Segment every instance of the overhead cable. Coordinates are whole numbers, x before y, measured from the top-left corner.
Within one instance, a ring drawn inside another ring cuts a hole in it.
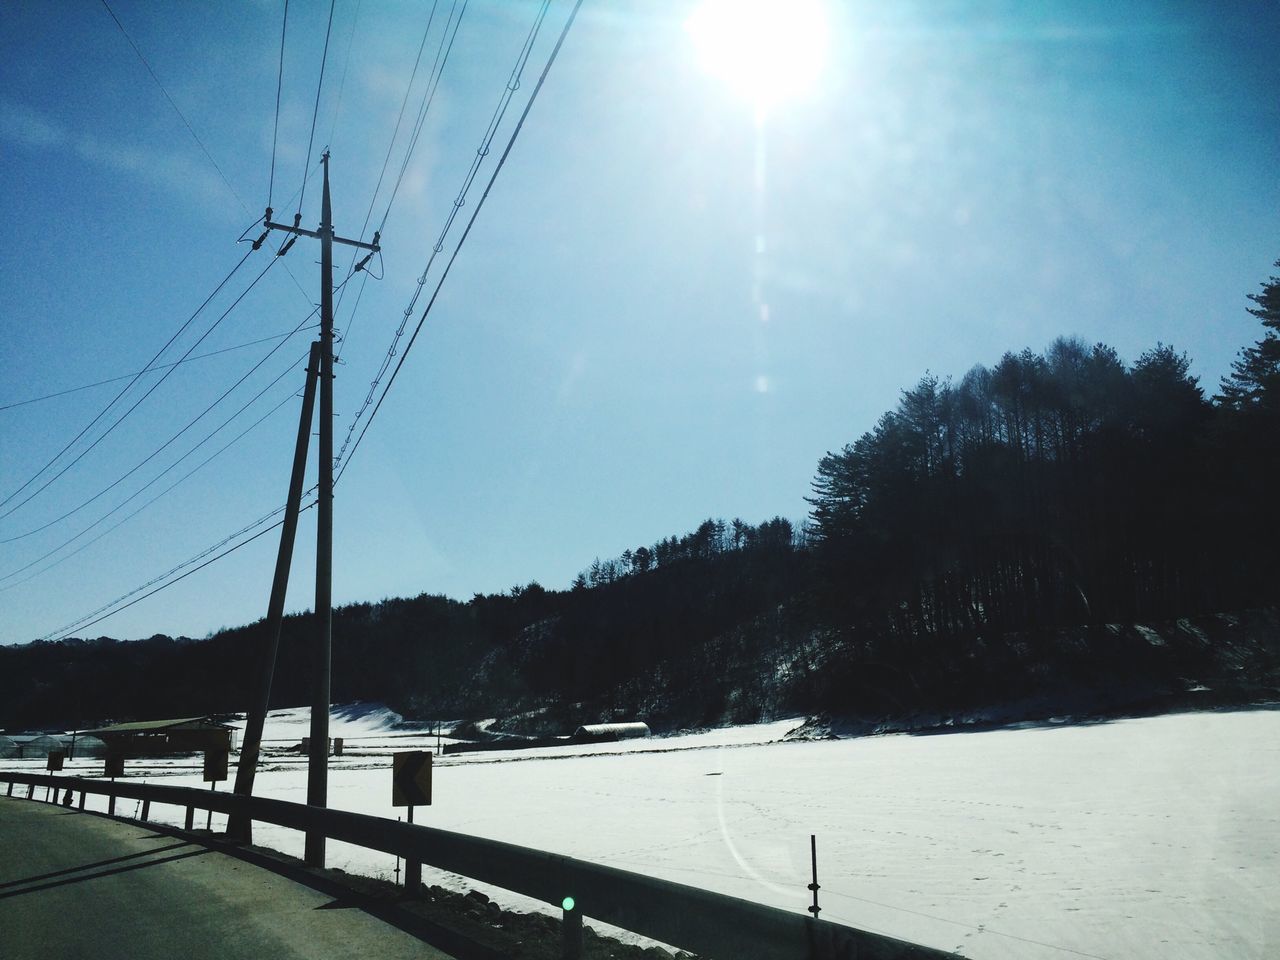
[[[21,493],[53,465],[110,411],[115,404],[128,392],[141,376],[153,368],[157,360],[190,325],[238,271],[253,252],[248,250],[245,255],[219,283],[214,289],[151,359],[115,397],[70,441],[52,458],[16,490],[0,501],[0,507],[4,506]],[[32,498],[28,498],[7,512],[0,515],[1,520]],[[107,432],[114,428],[121,421],[117,421]]]
[[[314,142],[314,136],[318,111],[327,59],[327,55],[336,0],[331,0],[330,8],[320,71],[318,79],[306,160],[304,166],[304,178],[303,187],[299,199],[295,221],[301,216],[301,211],[305,197],[306,177],[310,167],[310,159]]]
[[[397,347],[415,308],[436,257],[443,250],[444,242],[460,210],[484,160],[489,155],[493,140],[512,97],[519,86],[520,78],[549,6],[549,0],[544,0],[527,35],[497,104],[484,133],[448,215],[434,245],[389,347],[362,403],[348,427],[347,433],[335,459],[341,460],[365,411],[373,404],[380,383],[397,354]]]
[[[42,562],[79,539],[140,496],[207,443],[294,370],[300,362],[306,359],[308,349],[278,375],[198,442],[145,484],[94,521],[50,550],[19,568],[0,576],[0,581],[6,580],[21,573]],[[295,393],[291,389],[290,398]]]
[[[187,363],[216,356],[274,340],[292,336],[292,332],[285,332],[192,356],[185,360],[155,365],[133,373],[125,374],[70,388],[33,398],[0,405],[0,412],[22,406],[57,398],[85,390]],[[317,324],[303,329],[314,329]]]
[[[189,576],[243,547],[283,524],[282,519],[239,542],[220,553],[215,553],[221,548],[285,511],[286,507],[282,506],[244,527],[198,554],[88,614],[39,638],[38,641],[60,640],[68,638],[72,632],[90,627],[174,585]],[[300,513],[316,505],[313,501],[300,507]],[[200,564],[176,577],[172,576],[196,563]],[[135,596],[153,586],[156,588],[140,596]]]
[[[0,539],[0,544],[6,544],[29,537],[69,517],[104,495],[155,457],[191,427],[282,346],[285,341],[281,340],[270,352],[198,416],[167,441],[127,472],[107,487],[60,516],[43,524],[18,535]],[[11,513],[45,489],[78,462],[156,390],[174,372],[172,367],[142,395],[112,426],[25,500],[9,511]],[[213,324],[188,350],[182,359],[186,358],[213,331],[267,273],[275,262],[274,257],[254,280]]]
[[[192,125],[173,99],[140,49],[129,34],[106,0],[101,0],[103,5],[157,86],[228,189],[247,211],[249,208],[230,182],[194,129]]]
[[[277,147],[284,58],[289,0],[284,1],[279,58],[277,88],[275,107],[275,118],[273,126],[273,138],[268,197],[267,203],[268,209],[272,206],[275,166]]]
[[[349,454],[344,455],[360,415],[364,413],[364,406],[353,421],[338,456],[340,463],[336,484],[374,419],[420,332],[457,257],[460,252],[512,149],[556,59],[582,4],[582,0],[576,0],[533,90],[486,185],[485,189],[445,267],[407,345],[401,353],[392,374],[362,428]],[[519,73],[513,70],[513,78],[508,84],[508,90],[512,92],[519,86]],[[426,278],[425,270],[413,297],[415,301]],[[432,260],[441,248],[441,241],[437,241],[432,253]],[[481,159],[488,151],[483,145],[476,158]],[[395,346],[394,342],[384,366],[394,354]],[[454,214],[462,205],[456,200]],[[403,322],[397,334],[397,340],[404,327]],[[526,60],[529,53],[522,51]],[[532,48],[530,41],[525,50]]]
[[[296,391],[291,391],[282,400],[199,464],[133,511],[68,553],[26,577],[1,587],[1,593],[32,581],[64,563],[104,538],[151,506],[202,469],[291,402],[296,399]],[[87,529],[42,557],[0,579],[7,579],[17,575],[52,555],[85,533]],[[105,520],[105,516],[90,526],[95,526]]]

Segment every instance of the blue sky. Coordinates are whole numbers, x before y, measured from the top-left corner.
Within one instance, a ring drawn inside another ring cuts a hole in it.
[[[685,25],[695,2],[587,2],[401,374],[336,491],[335,602],[432,592],[464,598],[534,580],[560,588],[592,560],[692,528],[705,516],[800,519],[818,457],[853,440],[927,370],[946,377],[1066,333],[1113,344],[1128,361],[1160,340],[1186,351],[1210,392],[1239,349],[1261,334],[1244,307],[1280,255],[1280,69],[1270,51],[1280,20],[1273,3],[826,3],[827,51],[813,88],[772,106],[767,117],[702,65]],[[0,6],[1,406],[141,369],[248,249],[235,241],[267,204],[282,3],[160,4],[113,0],[112,7],[222,171],[204,155],[99,1]],[[22,569],[125,501],[280,374],[286,378],[180,465],[64,550],[1,582],[0,643],[33,640],[139,586],[284,503],[306,333],[300,333],[164,453],[66,519],[190,421],[278,342],[258,344],[180,366],[126,421],[45,490],[0,523],[0,576]],[[396,330],[538,7],[535,3],[471,0],[383,235],[385,276],[341,304],[336,430],[340,443]],[[365,220],[430,4],[337,0],[313,156],[331,146],[336,229],[351,236]],[[205,634],[264,614],[276,544],[272,534],[85,632],[89,635]],[[280,214],[301,182],[329,5],[296,0],[290,6],[273,198]],[[16,490],[101,411],[123,382],[0,411],[0,498]],[[293,329],[319,296],[315,243],[301,240],[194,352],[217,350]],[[27,581],[137,507],[279,403],[278,410],[207,466],[103,539]],[[177,359],[271,259],[264,248],[160,360]],[[499,142],[529,93],[570,6],[553,2]],[[288,608],[310,606],[315,513],[301,523]],[[26,492],[43,483],[126,407],[118,407]],[[307,186],[304,226],[318,221],[319,180]]]

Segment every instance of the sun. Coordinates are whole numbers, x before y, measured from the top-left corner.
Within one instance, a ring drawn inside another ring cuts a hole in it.
[[[763,112],[782,101],[801,94],[814,87],[824,64],[829,30],[821,0],[703,0],[685,24],[705,69]]]

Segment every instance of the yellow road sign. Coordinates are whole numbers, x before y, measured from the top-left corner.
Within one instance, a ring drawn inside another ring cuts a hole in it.
[[[410,751],[393,754],[392,806],[431,805],[432,755],[431,751]]]

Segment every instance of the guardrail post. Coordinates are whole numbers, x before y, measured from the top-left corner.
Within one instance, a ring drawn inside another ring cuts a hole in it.
[[[28,790],[27,799],[29,800],[33,799],[34,791],[34,784],[28,784]]]
[[[113,791],[108,797],[108,811],[107,809],[108,816],[114,816],[115,812],[116,796]]]
[[[149,819],[150,800],[144,800],[142,805],[141,820],[145,822]]]
[[[72,804],[74,799],[73,795],[74,791],[71,787],[67,787],[64,792],[64,797],[62,805],[69,808]]]
[[[80,796],[78,806],[79,810],[84,810],[86,803],[86,791],[82,790]]]
[[[190,805],[186,806],[185,829],[189,831],[193,830],[194,820],[194,807]]]
[[[7,790],[7,796],[12,797],[13,786],[13,782],[9,780]]]
[[[575,908],[574,900],[570,897],[566,897],[563,903],[562,930],[562,960],[580,960],[583,952],[583,925],[581,912]]]

